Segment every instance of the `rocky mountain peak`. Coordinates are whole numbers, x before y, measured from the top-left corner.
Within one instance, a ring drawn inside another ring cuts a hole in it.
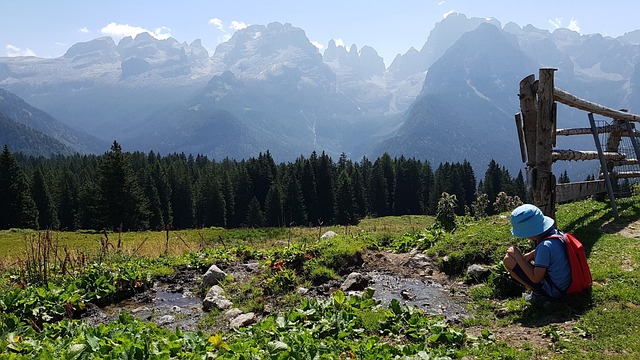
[[[78,61],[83,60],[100,63],[112,63],[118,61],[119,57],[115,43],[111,37],[105,36],[90,41],[77,43],[70,47],[62,57],[74,61]]]

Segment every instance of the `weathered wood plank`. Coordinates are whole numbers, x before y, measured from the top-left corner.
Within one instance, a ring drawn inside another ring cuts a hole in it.
[[[552,153],[552,157],[553,161],[562,160],[576,161],[593,160],[598,160],[598,151],[586,151],[572,150],[554,149]],[[626,158],[626,154],[615,152],[604,152],[604,156],[606,160],[622,160]]]
[[[640,178],[640,171],[622,171],[618,172],[614,171],[610,173],[610,176],[615,179],[636,178]]]
[[[557,203],[567,202],[573,200],[579,199],[606,192],[605,180],[596,180],[594,181],[589,181],[577,182],[561,184],[557,184],[555,190]]]
[[[522,126],[522,119],[520,113],[516,113],[515,116],[516,128],[518,136],[519,142],[522,161],[524,163],[526,163],[526,158],[527,156],[525,148],[524,135],[523,129]]]
[[[523,79],[519,84],[519,94],[521,114],[523,121],[523,127],[527,159],[527,166],[532,168],[535,164],[536,158],[536,149],[537,119],[536,96],[534,85],[536,83],[535,76],[532,74]]]
[[[621,160],[615,160],[612,162],[613,166],[636,166],[640,164],[639,160],[637,159],[625,159]]]
[[[544,214],[555,219],[555,178],[552,171],[552,158],[554,122],[555,118],[554,113],[554,71],[557,69],[546,68],[539,70],[538,98],[537,107],[538,123],[536,139],[536,164],[535,162],[536,176],[533,197],[534,204],[540,208]]]
[[[568,128],[566,129],[558,129],[556,134],[560,136],[585,135],[591,134],[591,128]],[[596,127],[598,134],[606,133],[610,133],[616,131],[621,131],[623,136],[629,136],[625,126],[619,125],[607,125],[607,126]],[[640,132],[635,129],[633,133],[636,137],[640,136]]]
[[[582,99],[571,94],[559,88],[554,88],[554,96],[555,100],[566,105],[573,107],[596,114],[614,119],[627,120],[635,122],[640,122],[640,115],[630,113],[606,107],[597,103]]]

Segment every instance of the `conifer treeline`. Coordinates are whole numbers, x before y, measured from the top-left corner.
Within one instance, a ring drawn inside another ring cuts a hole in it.
[[[366,216],[418,214],[433,214],[443,191],[455,195],[458,201],[457,214],[464,214],[475,200],[478,192],[487,193],[490,203],[487,212],[492,213],[491,205],[500,191],[525,198],[524,182],[521,173],[514,179],[505,168],[492,161],[479,185],[469,162],[440,164],[434,172],[429,162],[401,156],[395,159],[385,154],[373,162],[365,157],[358,161],[351,161],[343,153],[335,163],[325,152],[319,155],[314,152],[307,158],[301,156],[292,162],[276,164],[268,151],[255,158],[239,161],[227,159],[218,162],[199,155],[171,154],[164,157],[154,153],[123,152],[119,144],[114,141],[111,150],[102,155],[57,156],[50,158],[37,158],[11,154],[6,145],[0,157],[0,229],[19,228],[138,230],[151,229],[181,229],[216,226],[227,227],[243,227],[307,225],[354,224]]]

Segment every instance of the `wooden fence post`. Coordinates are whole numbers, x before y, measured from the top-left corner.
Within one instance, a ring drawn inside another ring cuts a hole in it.
[[[552,171],[553,134],[555,127],[554,94],[554,71],[557,69],[545,68],[539,70],[539,75],[537,111],[537,125],[535,161],[533,201],[535,205],[539,207],[545,215],[555,219],[555,177]]]

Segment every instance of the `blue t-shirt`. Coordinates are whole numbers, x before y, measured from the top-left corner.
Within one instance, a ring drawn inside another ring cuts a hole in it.
[[[571,269],[566,252],[565,245],[561,239],[546,239],[539,244],[536,248],[534,259],[534,266],[547,269],[547,274],[555,286],[550,284],[546,276],[542,283],[542,288],[550,297],[559,297],[563,294],[560,292],[567,289],[571,283]],[[556,230],[552,235],[557,234],[562,236],[562,233]]]

